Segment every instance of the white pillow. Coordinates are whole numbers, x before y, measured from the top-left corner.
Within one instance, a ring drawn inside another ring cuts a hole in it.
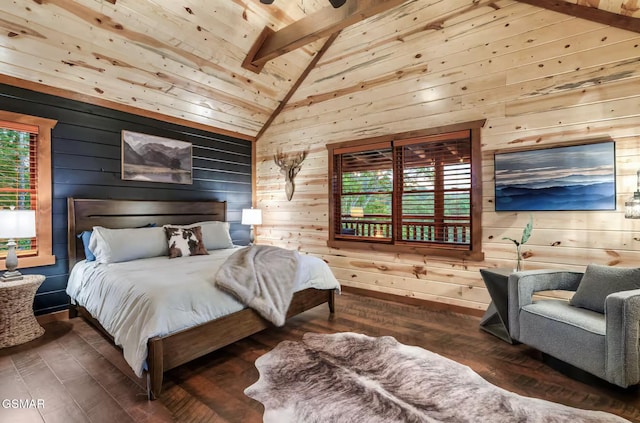
[[[90,242],[89,247],[96,257],[97,263],[112,263],[128,261],[137,259],[168,255],[168,247],[163,227],[136,228],[122,229],[110,229],[98,226],[94,226]]]
[[[229,222],[215,221],[203,221],[188,225],[180,226],[174,225],[170,225],[180,227],[189,228],[197,226],[201,226],[202,236],[202,240],[206,249],[209,250],[233,248],[233,243],[229,231],[230,226]]]

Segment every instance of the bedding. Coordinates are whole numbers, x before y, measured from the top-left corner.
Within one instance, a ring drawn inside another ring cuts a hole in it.
[[[239,250],[232,254],[222,265],[216,275],[215,282],[218,287],[230,293],[243,304],[255,310],[264,318],[277,326],[283,326],[285,322],[287,311],[293,295],[294,284],[296,280],[298,264],[298,252],[268,245],[254,245]]]
[[[232,296],[215,286],[215,275],[222,264],[237,248],[211,250],[208,255],[187,256],[172,261],[165,256],[147,258],[115,263],[106,263],[79,261],[72,269],[66,291],[74,304],[82,306],[112,335],[116,344],[122,347],[125,359],[138,377],[142,375],[147,354],[147,339],[167,335],[241,310],[245,307]],[[294,292],[308,288],[340,290],[339,284],[326,264],[316,257],[300,255],[298,272],[294,284]]]

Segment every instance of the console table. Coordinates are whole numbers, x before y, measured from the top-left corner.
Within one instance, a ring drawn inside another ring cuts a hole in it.
[[[5,282],[0,282],[0,348],[13,346],[28,342],[44,334],[45,330],[38,323],[34,315],[33,308],[34,299],[36,291],[45,279],[44,275],[24,275],[23,279],[15,281]]]
[[[508,305],[508,277],[513,271],[510,269],[480,269],[481,275],[492,300],[480,323],[480,328],[485,331],[494,335],[506,342],[513,344],[517,342],[510,337],[509,330]]]

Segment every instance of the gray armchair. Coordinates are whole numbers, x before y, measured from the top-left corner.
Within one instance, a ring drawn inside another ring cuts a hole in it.
[[[639,352],[640,322],[640,269],[630,269],[590,265],[584,273],[563,271],[541,270],[518,272],[510,275],[508,284],[509,300],[509,328],[511,337],[540,351],[619,386],[626,387],[640,383],[640,356]],[[554,299],[533,301],[532,293],[546,290],[564,290],[577,291],[570,302]]]

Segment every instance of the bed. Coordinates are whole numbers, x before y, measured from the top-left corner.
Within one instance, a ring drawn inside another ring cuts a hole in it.
[[[68,250],[70,274],[68,290],[71,299],[69,311],[69,318],[81,316],[97,327],[117,344],[116,339],[106,327],[113,327],[112,322],[101,317],[103,312],[95,310],[95,300],[109,302],[101,298],[88,302],[87,296],[102,295],[109,290],[102,288],[88,294],[82,294],[82,287],[87,282],[76,282],[79,273],[88,273],[89,279],[100,267],[86,262],[84,245],[78,237],[83,231],[90,231],[96,226],[114,229],[127,228],[142,228],[147,226],[178,225],[188,225],[198,222],[211,221],[226,222],[226,202],[210,201],[152,201],[68,198]],[[155,400],[161,393],[164,372],[272,326],[252,309],[230,304],[231,313],[165,334],[149,337],[144,347],[148,397]],[[330,290],[322,284],[322,289],[304,287],[294,293],[287,314],[288,318],[327,302],[330,313],[334,313],[335,294],[339,286]],[[214,251],[207,257],[184,257],[170,260],[165,257],[150,258],[139,261],[152,268],[162,269],[169,262],[183,265],[196,270],[202,267],[201,260],[224,260],[225,251]],[[120,270],[119,278],[124,278],[138,262],[115,263],[112,268]],[[167,273],[176,269],[165,267]],[[200,313],[206,318],[207,310]],[[94,317],[88,308],[93,310]]]

